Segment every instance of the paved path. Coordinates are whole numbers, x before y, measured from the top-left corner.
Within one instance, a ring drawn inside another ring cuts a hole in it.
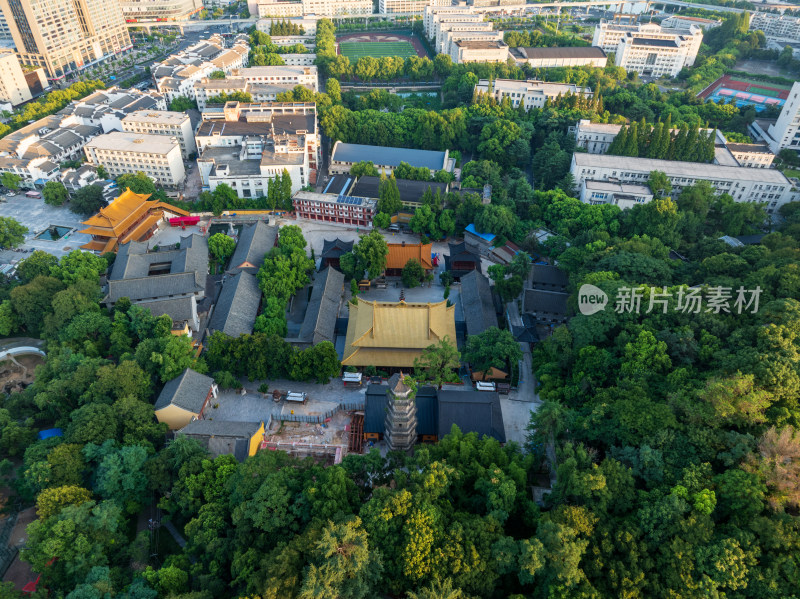
[[[183,536],[182,536],[171,522],[163,519],[162,524],[171,535],[176,542],[182,549],[186,546],[187,542]]]

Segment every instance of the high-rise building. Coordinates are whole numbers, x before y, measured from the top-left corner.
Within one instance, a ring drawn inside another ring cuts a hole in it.
[[[772,152],[777,153],[786,148],[796,151],[800,151],[800,82],[795,82],[776,122],[768,125],[757,120],[751,126],[757,137],[761,138],[769,145]]]
[[[166,21],[184,20],[189,18],[203,9],[202,0],[119,0],[123,15],[126,21],[131,22]]]
[[[16,106],[31,99],[32,95],[22,69],[16,56],[12,50],[4,50],[0,52],[0,101],[9,103],[13,106]]]
[[[21,63],[44,66],[50,79],[59,79],[70,73],[79,71],[131,47],[131,43],[118,0],[0,0],[0,10],[4,16]]]

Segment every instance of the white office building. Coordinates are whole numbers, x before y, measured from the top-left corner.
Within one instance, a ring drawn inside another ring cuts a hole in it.
[[[185,179],[185,171],[180,146],[176,138],[157,135],[123,132],[113,132],[96,137],[83,147],[88,160],[92,165],[103,165],[113,179],[124,174],[141,172],[165,187],[176,187]]]
[[[787,148],[796,151],[800,150],[800,82],[795,82],[776,122],[770,123],[758,119],[749,127],[754,134],[768,144],[771,150],[776,154]]]
[[[10,50],[0,50],[0,102],[11,104],[11,106],[16,106],[32,99],[32,95],[19,61],[15,53]]]
[[[256,2],[256,11],[250,11],[252,15],[256,15],[261,18],[267,17],[280,18],[303,17],[303,2],[288,1],[282,0],[271,0],[269,1]]]
[[[369,15],[373,13],[373,5],[372,0],[303,0],[303,11],[305,15],[312,15],[330,17],[350,15],[356,16],[361,15]]]
[[[165,111],[149,111],[143,110],[134,112],[122,119],[122,130],[131,133],[138,133],[171,137],[177,139],[183,157],[188,158],[197,151],[193,130],[190,117],[185,112]]]
[[[518,80],[498,79],[493,81],[485,80],[480,80],[476,87],[476,91],[481,94],[489,94],[499,103],[508,98],[513,107],[523,106],[526,111],[535,108],[543,108],[547,99],[554,100],[560,96],[564,97],[568,94],[589,97],[593,96],[591,88],[577,86],[572,84],[552,83],[535,80]]]
[[[692,25],[688,29],[667,29],[653,23],[631,24],[622,24],[602,21],[594,30],[593,46],[598,46],[605,52],[615,52],[615,65],[646,76],[675,76],[684,68],[694,64],[703,39],[702,28]]]
[[[783,173],[774,169],[751,168],[700,163],[637,158],[574,152],[570,171],[579,187],[587,180],[646,185],[652,171],[660,171],[666,174],[672,186],[672,197],[677,197],[683,189],[703,180],[710,182],[718,193],[729,193],[736,202],[753,202],[764,203],[767,212],[773,214],[785,203],[797,200],[800,195]]]
[[[197,130],[196,139],[199,151],[198,166],[204,190],[213,191],[219,185],[224,183],[232,187],[240,198],[254,198],[267,195],[269,180],[280,177],[285,169],[291,177],[293,193],[315,182],[319,160],[319,137],[314,103],[243,104],[231,102],[223,106],[210,107],[203,112],[203,120]]]
[[[532,68],[551,68],[587,66],[601,68],[607,67],[607,55],[600,47],[518,47],[510,49],[510,54],[518,65],[526,64]]]
[[[482,41],[460,40],[453,43],[450,55],[453,63],[459,64],[471,62],[487,63],[506,62],[509,56],[509,47],[505,42],[496,40],[492,41]]]
[[[720,26],[723,22],[719,19],[709,19],[679,15],[673,15],[663,20],[661,23],[662,28],[671,29],[676,29],[690,31],[692,26],[697,26],[705,31]]]
[[[379,0],[379,12],[383,14],[397,13],[410,14],[423,14],[425,10],[426,6],[449,6],[452,4],[451,0]]]
[[[302,85],[307,87],[315,92],[319,90],[318,77],[318,71],[316,66],[259,66],[234,69],[231,73],[231,77],[244,79],[250,83],[257,83],[287,85],[293,86]]]
[[[776,14],[759,12],[755,12],[751,14],[749,27],[750,31],[763,31],[768,40],[790,42],[796,42],[800,41],[800,17],[783,14]]]

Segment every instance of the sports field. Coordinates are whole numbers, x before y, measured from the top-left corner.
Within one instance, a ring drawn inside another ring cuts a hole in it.
[[[354,61],[366,56],[377,57],[387,57],[398,56],[404,58],[417,56],[417,52],[412,44],[405,41],[388,41],[384,42],[341,42],[339,45],[340,54]]]

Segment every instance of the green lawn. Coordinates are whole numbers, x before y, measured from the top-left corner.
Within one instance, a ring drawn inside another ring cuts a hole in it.
[[[793,177],[800,178],[800,170],[794,169],[785,169],[783,172],[785,176],[789,177]]]
[[[343,42],[339,44],[340,52],[343,55],[354,61],[365,56],[380,57],[397,56],[405,58],[418,55],[411,43],[404,41],[396,42]]]

